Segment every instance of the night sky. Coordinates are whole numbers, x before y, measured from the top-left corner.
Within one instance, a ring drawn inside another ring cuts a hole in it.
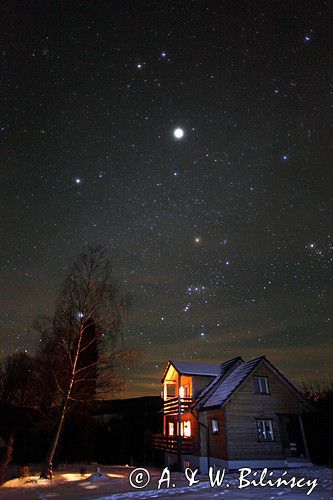
[[[148,1],[8,1],[1,2],[1,67],[2,111],[0,115],[1,164],[1,313],[0,350],[1,356],[22,348],[32,354],[38,340],[29,331],[32,321],[40,313],[52,314],[59,286],[75,256],[90,245],[101,244],[111,253],[115,274],[135,302],[125,332],[127,346],[141,350],[141,357],[131,372],[126,396],[158,394],[163,367],[170,358],[219,362],[240,354],[246,359],[264,354],[295,382],[327,379],[332,368],[332,287],[330,281],[332,257],[331,153],[329,139],[330,79],[328,4],[324,1]]]

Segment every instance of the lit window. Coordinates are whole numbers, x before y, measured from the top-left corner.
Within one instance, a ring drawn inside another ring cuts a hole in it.
[[[267,377],[259,376],[255,376],[254,378],[253,376],[254,383],[254,387],[255,393],[268,394],[269,394],[268,378]]]
[[[218,424],[218,420],[216,419],[212,419],[211,422],[212,428],[212,432],[213,434],[217,434],[219,430]]]
[[[180,432],[181,436],[186,437],[191,437],[191,422],[189,421],[185,421],[181,422]]]
[[[186,386],[181,386],[179,389],[179,394],[180,398],[188,398],[189,396],[189,385],[184,385]]]
[[[168,431],[169,436],[174,436],[174,424],[173,422],[169,422],[168,425],[168,430],[169,432]]]
[[[189,385],[185,385],[184,388],[184,397],[190,397],[190,389]]]
[[[274,439],[273,427],[272,420],[264,419],[257,419],[256,424],[257,422],[257,432],[258,440],[261,441],[273,441]]]

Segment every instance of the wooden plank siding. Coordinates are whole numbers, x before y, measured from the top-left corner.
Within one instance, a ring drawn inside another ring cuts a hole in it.
[[[240,387],[226,404],[228,455],[228,460],[249,460],[278,459],[283,458],[283,453],[278,414],[285,413],[300,414],[300,401],[288,386],[278,378],[270,368],[266,364],[261,364],[254,372]],[[274,441],[270,442],[259,442],[257,437],[256,418],[272,419],[273,425]],[[270,394],[254,394],[253,375],[260,375],[268,377],[269,388]],[[214,412],[210,411],[209,416]]]
[[[227,449],[226,432],[225,417],[225,413],[223,409],[216,409],[208,411],[207,419],[206,421],[209,428],[209,434],[210,456],[212,457],[227,460]],[[216,419],[218,422],[218,429],[219,429],[217,434],[213,434],[212,429],[212,419]]]
[[[208,386],[212,381],[215,377],[211,376],[192,375],[192,394],[194,398],[195,399],[202,390],[204,388]]]

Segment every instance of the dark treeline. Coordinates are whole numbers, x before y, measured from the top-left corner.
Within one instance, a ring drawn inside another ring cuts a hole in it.
[[[333,466],[333,427],[332,423],[333,407],[333,383],[304,384],[302,391],[305,397],[312,403],[313,411],[304,415],[304,421],[308,444],[312,461],[317,464]]]
[[[60,292],[53,317],[40,316],[33,324],[32,329],[41,339],[35,354],[17,353],[8,356],[0,365],[0,480],[9,463],[16,459],[20,462],[35,460],[45,462],[40,475],[46,477],[52,476],[52,468],[59,453],[59,444],[70,435],[81,434],[81,439],[77,440],[82,448],[89,445],[89,432],[94,426],[91,409],[96,401],[109,399],[120,391],[125,382],[124,374],[133,356],[132,351],[123,343],[122,332],[123,322],[128,313],[131,301],[127,295],[122,295],[118,282],[114,280],[110,260],[99,246],[81,254],[69,269]],[[89,452],[83,449],[83,456],[88,456]],[[83,431],[88,439],[82,438]]]

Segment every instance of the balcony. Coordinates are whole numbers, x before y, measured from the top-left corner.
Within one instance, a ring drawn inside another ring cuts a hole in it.
[[[178,452],[181,454],[193,454],[193,443],[192,438],[187,437],[175,436],[166,436],[159,434],[152,434],[152,447],[165,452],[177,454]]]
[[[185,413],[193,400],[193,398],[191,397],[171,397],[173,398],[169,398],[164,401],[163,411],[165,415],[175,415],[179,413]]]

